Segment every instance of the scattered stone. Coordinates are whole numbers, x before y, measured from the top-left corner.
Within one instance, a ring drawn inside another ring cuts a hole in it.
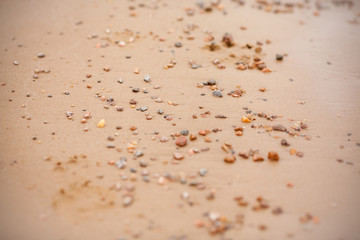
[[[139,163],[140,167],[147,167],[147,162],[143,160],[142,159]]]
[[[212,92],[212,95],[216,97],[222,97],[222,92],[218,90],[216,90]]]
[[[180,133],[181,135],[186,136],[190,133],[189,132],[188,130],[182,130]]]
[[[250,158],[249,157],[249,151],[243,151],[238,154],[238,155],[243,158],[246,159]]]
[[[178,152],[174,152],[173,154],[173,158],[176,160],[180,160],[184,159],[184,155],[183,154]]]
[[[282,125],[279,124],[274,126],[271,128],[275,131],[281,131],[283,132],[287,131],[286,127],[285,127]]]
[[[149,75],[145,75],[144,77],[144,81],[148,83],[151,81],[151,80]]]
[[[236,159],[236,157],[235,156],[231,154],[227,154],[224,159],[225,162],[228,163],[234,163]]]
[[[222,39],[222,42],[225,43],[226,46],[229,47],[233,46],[234,44],[232,35],[228,33],[225,33]]]
[[[138,88],[133,88],[132,91],[133,92],[137,93],[138,92],[141,90]]]
[[[134,154],[134,158],[137,158],[143,156],[143,152],[140,150],[136,150]]]
[[[286,141],[288,140],[282,139],[281,141],[281,145],[284,146],[288,147],[289,146],[291,145]]]
[[[268,154],[268,159],[271,161],[279,161],[279,156],[276,152],[272,151],[271,150]]]
[[[115,144],[113,143],[107,143],[106,147],[109,148],[115,148]]]
[[[276,54],[276,60],[278,61],[282,61],[283,59],[283,55],[281,54]]]
[[[200,176],[205,176],[207,174],[208,170],[204,168],[201,168],[199,171]]]
[[[241,122],[247,123],[251,123],[251,121],[248,117],[244,116],[243,116],[241,120],[243,121]]]
[[[148,108],[145,106],[141,107],[140,109],[142,112],[147,111]]]
[[[133,202],[133,197],[129,196],[126,196],[124,199],[123,204],[125,207],[130,206]]]
[[[207,85],[211,86],[216,85],[216,81],[213,79],[211,79],[207,81]]]
[[[121,158],[121,159],[115,162],[115,166],[120,169],[122,169],[126,167],[126,165],[127,159],[124,157]]]
[[[190,139],[192,141],[196,140],[197,138],[198,137],[194,134],[190,134],[189,140]]]
[[[98,122],[97,127],[101,128],[105,127],[105,121],[106,120],[102,119]]]
[[[253,161],[256,162],[264,161],[264,159],[260,154],[256,153],[253,155]]]
[[[175,47],[179,48],[182,47],[182,43],[180,42],[176,42],[175,45]]]
[[[185,136],[181,136],[177,138],[175,143],[176,143],[177,146],[183,147],[187,144],[187,140]]]
[[[40,53],[37,54],[37,57],[40,58],[44,58],[45,56],[45,54],[40,52]]]

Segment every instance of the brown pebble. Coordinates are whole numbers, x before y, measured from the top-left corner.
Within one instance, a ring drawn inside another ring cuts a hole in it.
[[[225,162],[228,163],[234,163],[236,159],[236,157],[235,156],[231,154],[227,154],[224,159]]]
[[[302,153],[304,152],[298,151],[296,152],[296,156],[300,157],[301,158],[302,158],[304,154]]]
[[[180,160],[184,159],[184,155],[178,152],[174,152],[173,154],[173,158],[176,160]]]
[[[190,139],[192,141],[196,140],[197,138],[198,137],[194,134],[190,134],[189,140]]]
[[[257,162],[264,161],[264,158],[260,155],[257,153],[256,152],[253,156],[253,161]]]
[[[279,156],[276,152],[270,151],[268,154],[268,159],[272,161],[279,161]]]
[[[271,128],[275,131],[280,131],[285,132],[287,130],[286,127],[285,127],[282,125],[279,124],[274,126]]]
[[[185,136],[181,136],[177,138],[175,143],[177,144],[175,145],[182,147],[186,145],[187,143],[187,138]]]
[[[243,158],[246,159],[250,158],[249,157],[249,151],[243,151],[238,154],[238,155]]]
[[[286,147],[291,145],[284,139],[281,140],[281,144],[282,146],[286,146]]]

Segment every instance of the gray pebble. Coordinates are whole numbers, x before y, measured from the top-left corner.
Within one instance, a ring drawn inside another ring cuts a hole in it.
[[[145,75],[144,77],[144,81],[149,83],[151,80],[149,75]]]
[[[207,84],[211,86],[216,85],[216,81],[213,79],[209,79],[207,82]]]
[[[212,92],[213,96],[218,97],[222,97],[222,92],[218,90],[216,90]]]
[[[187,130],[183,130],[179,133],[182,135],[187,136],[189,133],[189,131]]]
[[[201,168],[199,171],[200,176],[205,176],[207,174],[208,170],[204,168]]]

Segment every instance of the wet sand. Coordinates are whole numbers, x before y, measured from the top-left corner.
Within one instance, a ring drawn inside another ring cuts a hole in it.
[[[282,4],[260,8],[255,2],[223,1],[217,6],[205,0],[203,8],[192,1],[4,1],[0,2],[1,35],[0,142],[0,239],[268,239],[358,239],[360,235],[360,161],[360,98],[358,93],[360,89],[360,4],[356,2],[352,8],[323,0],[318,6],[312,1],[302,6],[286,7]],[[255,58],[260,58],[272,72],[248,69]],[[238,153],[251,150],[258,151],[263,161],[242,158]],[[175,144],[182,130],[188,130],[186,146],[180,147]],[[233,46],[228,47],[221,41],[225,32],[233,36]],[[238,86],[245,91],[239,98],[227,94]],[[280,160],[270,161],[267,154],[272,150],[278,153]],[[210,36],[215,37],[216,51],[209,50]],[[230,154],[237,159],[232,164],[223,161]],[[185,156],[182,160],[173,160],[174,151]],[[217,59],[226,67],[221,69],[212,62]],[[210,79],[217,81],[215,86],[203,85]],[[125,168],[119,169],[123,156],[127,159]],[[222,98],[213,96],[215,89],[221,90]],[[278,124],[284,126],[288,131],[275,131]],[[276,54],[284,54],[283,61],[276,61]],[[234,127],[243,127],[243,132],[235,134]],[[102,118],[106,121],[104,127],[96,126]],[[244,116],[252,119],[251,123],[241,122]],[[144,82],[144,75],[150,75],[151,82]],[[284,138],[291,146],[280,145]],[[243,63],[247,70],[236,69]],[[196,135],[196,140],[190,141],[190,134]],[[293,11],[273,13],[278,9]],[[205,137],[199,130],[209,130]],[[138,104],[129,104],[133,98]]]

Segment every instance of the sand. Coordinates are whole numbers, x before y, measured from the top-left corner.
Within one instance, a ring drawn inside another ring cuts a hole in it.
[[[288,9],[282,4],[259,8],[255,1],[247,1],[243,6],[237,1],[224,1],[211,7],[210,1],[205,1],[203,9],[193,1],[45,1],[18,1],[2,0],[0,4],[1,53],[0,120],[0,239],[287,239],[358,239],[360,235],[360,145],[360,98],[358,93],[360,89],[360,5],[357,1],[352,8],[326,0],[317,5],[314,1]],[[238,70],[236,65],[247,57],[251,60],[256,57],[260,58],[272,72],[265,73],[257,69]],[[182,129],[198,137],[192,142],[187,135],[187,146],[179,147],[174,143]],[[265,161],[258,162],[238,156],[239,151],[257,150]],[[222,91],[223,98],[213,97],[211,87],[201,85],[210,79],[216,80],[216,87]],[[232,34],[234,46],[228,47],[221,42],[224,33]],[[214,36],[218,49],[211,52],[205,39]],[[227,94],[238,86],[245,91],[241,97],[236,98]],[[271,161],[266,158],[270,150],[278,153],[280,161]],[[114,164],[123,157],[127,158],[127,166],[120,170]],[[250,124],[240,121],[247,114],[244,108],[252,111],[248,117],[255,117]],[[226,151],[234,152],[235,162],[225,163]],[[278,124],[285,126],[289,132],[272,131],[272,127]],[[235,135],[234,126],[243,126],[242,136]],[[184,156],[182,160],[174,161],[173,152],[178,152]],[[226,67],[222,70],[212,63],[216,58]],[[144,154],[134,159],[132,151],[140,151]],[[96,127],[101,118],[105,120],[104,128]],[[199,130],[210,130],[206,136],[198,135]],[[276,54],[285,54],[282,61],[276,61]],[[291,144],[287,147],[280,144],[282,138]],[[151,83],[144,82],[144,75],[150,75]],[[85,112],[92,117],[81,123]],[[189,60],[199,65],[195,70],[189,64]],[[129,99],[135,99],[138,103],[132,108]],[[265,113],[269,120],[256,114]],[[164,109],[162,116],[157,113],[158,109]],[[113,105],[124,108],[118,112]],[[278,9],[292,10],[274,13]],[[147,106],[144,112],[136,109]],[[174,47],[178,41],[182,47]],[[140,92],[131,91],[137,87]]]

